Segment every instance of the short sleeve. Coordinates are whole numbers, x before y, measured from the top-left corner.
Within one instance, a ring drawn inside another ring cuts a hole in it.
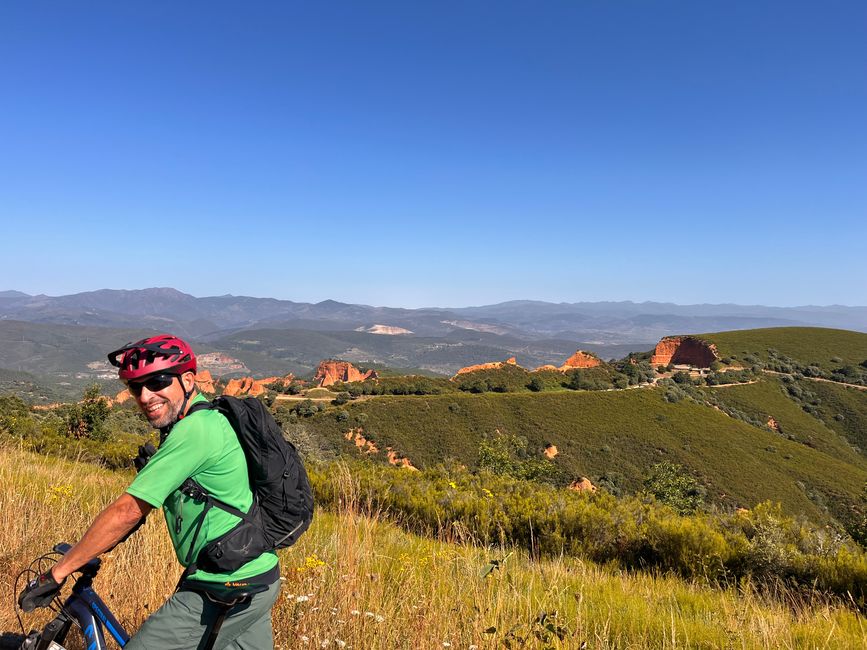
[[[143,500],[157,508],[162,506],[166,498],[187,479],[203,470],[220,457],[220,449],[214,445],[214,437],[208,435],[205,418],[194,415],[175,425],[171,433],[126,490],[130,494]]]

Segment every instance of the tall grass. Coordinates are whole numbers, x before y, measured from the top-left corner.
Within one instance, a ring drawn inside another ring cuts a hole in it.
[[[331,513],[320,512],[310,530],[296,546],[282,553],[283,590],[273,614],[277,648],[341,647],[373,650],[399,648],[579,648],[584,641],[588,648],[863,648],[867,640],[864,619],[857,613],[816,596],[801,596],[782,587],[776,597],[761,596],[746,582],[737,589],[720,590],[668,576],[629,573],[568,557],[534,561],[515,549],[462,544],[460,527],[451,529],[451,539],[432,540],[409,535],[363,507],[355,481],[345,472],[333,476],[339,496]],[[97,511],[119,494],[132,477],[85,464],[33,455],[8,446],[0,449],[0,572],[6,597],[0,598],[0,630],[14,630],[17,625],[12,605],[13,576],[33,558],[61,540],[76,541]],[[131,632],[169,595],[180,572],[158,512],[144,528],[106,557],[95,587]],[[35,625],[38,616],[30,615],[26,622]]]

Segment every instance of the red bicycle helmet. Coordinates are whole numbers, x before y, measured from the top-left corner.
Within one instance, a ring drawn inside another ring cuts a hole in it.
[[[191,347],[180,338],[167,334],[162,334],[130,343],[108,354],[108,360],[114,366],[119,368],[119,378],[126,383],[158,372],[171,372],[179,375],[188,371],[196,372],[197,368],[196,357]]]

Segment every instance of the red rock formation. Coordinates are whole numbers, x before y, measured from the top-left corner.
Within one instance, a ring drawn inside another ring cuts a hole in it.
[[[557,447],[551,443],[547,444],[543,453],[547,458],[552,459],[556,457],[559,453]]]
[[[511,357],[503,362],[494,362],[475,365],[462,368],[456,373],[455,377],[459,375],[473,372],[481,370],[492,370],[501,368],[507,365],[517,366],[516,357]]]
[[[561,370],[558,367],[551,364],[545,364],[534,369],[532,372],[551,371],[557,371]]]
[[[230,396],[249,395],[254,397],[266,393],[269,385],[276,384],[287,386],[294,381],[294,376],[290,373],[283,377],[268,377],[260,379],[255,379],[251,377],[243,377],[230,379],[224,389],[222,394]]]
[[[578,349],[572,356],[568,358],[564,364],[558,369],[565,372],[572,369],[581,368],[590,368],[599,366],[601,363],[600,359],[591,353],[588,353]]]
[[[596,486],[594,486],[590,480],[585,477],[583,477],[579,480],[574,481],[569,485],[569,489],[576,491],[585,491],[596,492],[597,490]]]
[[[769,416],[767,422],[767,426],[772,430],[778,432],[780,431],[779,425],[777,421],[771,416]]]
[[[196,386],[200,391],[210,393],[215,393],[216,391],[211,373],[207,370],[199,370],[196,375]]]
[[[662,338],[657,345],[650,362],[654,366],[666,366],[670,364],[680,364],[703,368],[709,367],[712,362],[718,360],[719,356],[715,345],[691,336],[674,336]]]
[[[356,429],[350,429],[344,436],[346,440],[353,442],[358,449],[368,454],[373,454],[378,452],[379,450],[375,443],[365,438],[363,434],[363,428],[360,427]]]
[[[349,362],[333,360],[322,360],[318,367],[313,382],[317,386],[324,387],[332,385],[339,382],[347,383],[364,381],[368,379],[376,379],[378,374],[373,370],[369,370],[363,373],[356,368]]]
[[[397,466],[414,471],[418,471],[408,458],[399,456],[391,447],[386,447],[388,462],[392,465]]]

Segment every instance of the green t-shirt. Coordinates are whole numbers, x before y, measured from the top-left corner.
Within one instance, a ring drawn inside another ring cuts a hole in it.
[[[179,421],[157,451],[127,489],[128,493],[156,507],[162,507],[171,539],[179,561],[184,566],[195,531],[203,515],[204,502],[197,502],[177,489],[190,476],[215,498],[248,513],[254,499],[249,484],[246,458],[234,431],[226,418],[214,409],[197,412]],[[276,565],[278,561],[275,552],[267,552],[231,573],[217,574],[198,570],[191,577],[199,580],[217,582],[239,581],[264,573]],[[239,522],[239,518],[217,507],[212,507],[206,515],[191,556],[193,561],[205,545],[231,529]],[[206,401],[202,395],[196,395],[191,404]]]

